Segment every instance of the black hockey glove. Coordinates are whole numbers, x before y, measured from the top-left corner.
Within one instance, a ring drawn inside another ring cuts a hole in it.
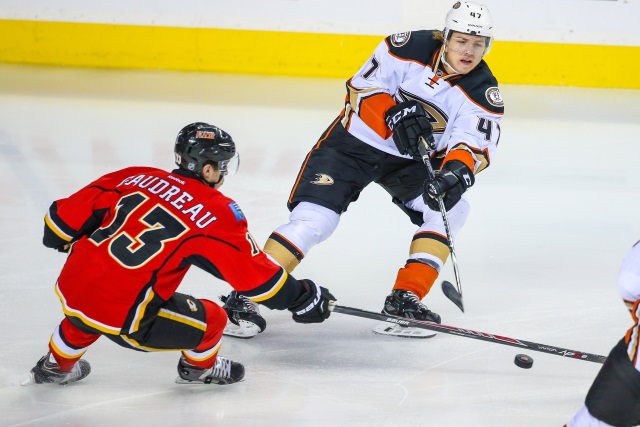
[[[317,285],[312,281],[307,279],[298,280],[304,289],[304,293],[295,301],[289,309],[293,314],[292,316],[294,321],[300,323],[320,323],[327,319],[330,315],[329,305],[329,301],[335,301],[335,297],[325,288]]]
[[[430,209],[436,211],[440,211],[438,200],[438,196],[442,196],[445,208],[447,211],[454,207],[461,198],[464,192],[474,184],[475,178],[473,173],[463,162],[456,160],[445,162],[441,170],[437,171],[433,180],[425,179],[423,199]]]
[[[420,153],[418,147],[421,142],[422,137],[428,145],[427,149],[431,150],[435,149],[435,142],[432,133],[433,129],[424,109],[417,101],[404,101],[390,108],[385,114],[385,120],[388,126],[392,131],[393,140],[399,152],[404,155],[410,155],[416,157],[420,157]]]

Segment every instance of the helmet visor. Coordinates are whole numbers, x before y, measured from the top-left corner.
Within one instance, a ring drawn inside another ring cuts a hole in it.
[[[227,160],[219,161],[218,164],[218,168],[222,175],[234,175],[238,171],[239,167],[239,154],[240,153],[236,152],[231,159]]]
[[[479,57],[481,58],[487,54],[491,47],[492,41],[492,37],[486,37],[461,33],[453,31],[449,34],[449,38],[446,42],[448,49],[463,55],[468,56]]]

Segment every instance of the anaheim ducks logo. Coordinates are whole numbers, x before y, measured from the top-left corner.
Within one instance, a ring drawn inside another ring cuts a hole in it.
[[[397,33],[392,35],[391,38],[391,42],[394,47],[400,47],[407,43],[410,38],[411,34],[411,32],[403,32],[401,33]]]
[[[503,99],[499,90],[498,87],[491,87],[487,89],[485,93],[487,101],[492,105],[498,107],[503,107],[504,105]]]
[[[311,184],[320,185],[331,185],[334,183],[334,179],[330,176],[326,174],[318,173],[316,176],[315,180],[310,182]]]

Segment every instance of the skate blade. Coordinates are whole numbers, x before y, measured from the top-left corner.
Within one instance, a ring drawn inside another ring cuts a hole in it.
[[[185,384],[204,385],[210,385],[205,383],[201,381],[192,381],[186,380],[179,376],[177,378],[176,376],[175,383],[178,384]]]
[[[33,374],[31,373],[29,377],[23,381],[22,381],[20,385],[23,386],[27,386],[32,384],[36,384]]]
[[[209,383],[206,383],[202,381],[194,381],[186,380],[179,376],[175,379],[175,384],[183,384],[200,385],[204,385],[208,386],[213,385],[229,385],[234,383],[232,383],[221,381],[213,381]],[[243,379],[239,381],[236,382],[241,382],[245,380]]]
[[[394,336],[406,338],[419,338],[417,339],[431,338],[438,334],[428,330],[418,328],[408,327],[403,327],[399,325],[391,323],[385,322],[381,322],[377,327],[373,328],[373,333],[381,335]]]
[[[246,339],[252,338],[261,332],[260,328],[255,324],[251,322],[243,320],[239,320],[239,326],[229,321],[223,331],[223,335],[239,338]]]

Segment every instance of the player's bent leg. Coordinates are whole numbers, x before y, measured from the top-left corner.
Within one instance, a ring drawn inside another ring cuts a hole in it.
[[[253,302],[246,297],[239,294],[234,290],[227,296],[221,296],[220,299],[224,304],[223,308],[226,312],[228,317],[228,321],[223,333],[224,335],[247,339],[251,338],[264,331],[267,325],[266,320],[261,316],[258,304]]]
[[[418,210],[423,213],[423,223],[420,228],[422,230],[429,230],[446,236],[446,232],[442,218],[442,214],[438,211],[434,211],[424,204],[422,197],[415,199],[407,204],[411,209]],[[454,239],[461,230],[466,222],[468,218],[471,208],[470,204],[465,195],[463,195],[460,201],[447,212],[447,217],[452,235]]]
[[[80,359],[88,347],[99,338],[100,334],[91,332],[89,327],[78,328],[66,317],[55,330],[50,340],[48,353],[39,360],[30,372],[30,378],[21,384],[25,385],[32,383],[38,384],[47,383],[52,383],[64,385],[84,379],[91,371],[90,363],[85,360]]]
[[[311,248],[331,236],[338,226],[340,215],[328,208],[310,202],[300,202],[293,210],[289,217],[289,222],[277,228],[271,235],[265,244],[264,251],[290,273],[294,270]]]
[[[414,234],[410,248],[410,255],[404,267],[400,268],[391,294],[387,296],[381,313],[402,317],[440,323],[441,319],[439,315],[428,308],[421,301],[430,291],[449,255],[448,243],[441,214],[428,208],[421,196],[405,204],[406,210],[413,212],[422,212],[424,222]],[[415,328],[407,328],[391,323],[383,323],[373,329],[375,333],[387,335],[418,338],[427,338],[436,335],[432,332]],[[471,207],[464,197],[447,213],[453,235],[460,230],[466,221]]]
[[[631,362],[624,339],[622,339],[611,351],[593,383],[586,397],[585,405],[591,415],[598,419],[614,426],[634,426],[640,424],[640,373]]]
[[[244,377],[244,367],[241,363],[235,362],[218,354],[222,333],[227,317],[225,310],[213,302],[206,300],[200,300],[207,312],[207,329],[201,343],[192,350],[184,351],[178,363],[178,376],[175,383],[184,384],[198,383],[226,385],[241,381]]]

